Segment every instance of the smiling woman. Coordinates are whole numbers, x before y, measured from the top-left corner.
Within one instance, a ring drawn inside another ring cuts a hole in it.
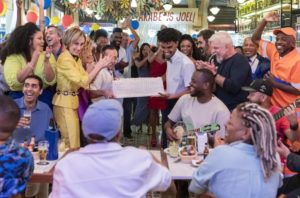
[[[56,93],[53,98],[53,102],[54,108],[53,107],[54,116],[57,122],[59,128],[61,132],[62,139],[63,139],[67,147],[74,148],[78,148],[80,145],[80,133],[78,116],[77,111],[79,105],[78,102],[78,90],[80,87],[87,89],[91,81],[95,78],[99,71],[103,68],[103,64],[96,64],[90,73],[87,73],[83,67],[79,56],[84,46],[86,39],[85,34],[78,28],[74,27],[67,30],[64,35],[62,39],[64,45],[66,49],[58,58],[57,63],[57,86]]]
[[[24,25],[17,27],[12,33],[1,55],[1,59],[4,64],[4,76],[7,83],[11,91],[10,94],[14,99],[22,97],[22,86],[26,77],[30,75],[34,74],[42,78],[43,82],[43,89],[55,83],[55,64],[56,64],[54,56],[49,53],[48,51],[44,52],[43,50],[44,44],[43,36],[40,30],[34,23],[28,23]],[[49,94],[46,90],[42,95],[47,95]],[[45,100],[40,99],[48,104],[52,103]],[[48,96],[43,98],[49,98]]]

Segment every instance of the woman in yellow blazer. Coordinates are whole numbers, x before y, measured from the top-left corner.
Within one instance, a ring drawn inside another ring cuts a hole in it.
[[[53,110],[55,119],[61,132],[61,136],[67,147],[74,148],[80,147],[80,134],[79,121],[77,112],[78,106],[78,90],[80,87],[87,88],[92,80],[93,80],[101,69],[106,65],[108,60],[102,60],[98,62],[90,73],[87,73],[84,69],[80,60],[79,55],[85,43],[86,38],[83,32],[77,27],[74,27],[67,30],[64,35],[62,40],[65,47],[64,52],[58,57],[57,64],[57,85],[56,92],[54,96],[52,101],[54,106]]]

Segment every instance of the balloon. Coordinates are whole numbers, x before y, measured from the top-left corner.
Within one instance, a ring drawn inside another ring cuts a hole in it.
[[[192,38],[195,39],[197,39],[197,34],[192,34]]]
[[[66,27],[67,27],[71,24],[73,23],[73,19],[71,15],[64,15],[62,18],[62,24]]]
[[[63,31],[65,30],[65,29],[63,25],[61,25],[57,27]]]
[[[32,11],[28,11],[26,17],[28,22],[36,23],[38,18],[38,17],[36,13]]]
[[[86,34],[88,34],[90,31],[90,27],[88,25],[84,25],[82,28],[82,31]]]
[[[44,19],[45,26],[48,27],[50,24],[50,18],[47,16],[45,16]]]
[[[3,9],[1,13],[0,11],[0,16],[5,16],[6,13],[8,9],[7,5],[5,1],[2,1],[3,5]]]
[[[4,2],[2,1],[0,1],[0,13],[2,13],[4,9]]]
[[[50,19],[51,23],[51,24],[56,25],[58,25],[60,20],[58,16],[55,16],[51,17],[51,21]]]
[[[51,0],[44,0],[44,8],[45,10],[49,8],[51,4]],[[39,0],[35,0],[36,3],[39,8]]]
[[[132,20],[131,22],[131,26],[134,30],[138,29],[139,25],[139,22],[136,20]]]
[[[95,31],[101,28],[100,27],[98,24],[94,23],[91,27],[91,30]]]
[[[134,40],[135,38],[133,34],[130,34],[129,37],[131,40]]]

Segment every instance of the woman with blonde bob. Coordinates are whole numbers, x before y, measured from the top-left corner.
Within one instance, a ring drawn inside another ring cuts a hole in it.
[[[80,145],[80,135],[79,122],[77,110],[79,105],[78,98],[78,91],[80,87],[87,88],[92,80],[95,78],[98,73],[104,66],[106,60],[102,60],[96,64],[90,73],[87,73],[83,67],[81,61],[79,57],[81,51],[84,46],[86,39],[85,35],[80,29],[76,27],[72,27],[66,31],[62,39],[64,45],[66,50],[58,57],[57,64],[57,85],[56,92],[54,96],[53,101],[54,108],[53,110],[55,118],[61,133],[61,137],[65,143],[67,147],[74,148],[78,148]]]

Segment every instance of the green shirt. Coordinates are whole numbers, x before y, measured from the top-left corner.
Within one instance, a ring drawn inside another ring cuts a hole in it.
[[[14,54],[7,57],[4,64],[4,76],[7,83],[11,91],[21,91],[23,86],[23,83],[19,82],[17,79],[17,75],[21,70],[27,66],[27,63],[25,57],[20,54]],[[42,52],[39,57],[34,71],[34,74],[40,77],[43,81],[43,86],[44,88],[50,85],[54,85],[56,82],[56,77],[52,82],[48,82],[44,76],[44,66],[45,52]],[[54,72],[56,73],[56,62],[55,58],[52,53],[49,60],[51,67],[52,67]]]

